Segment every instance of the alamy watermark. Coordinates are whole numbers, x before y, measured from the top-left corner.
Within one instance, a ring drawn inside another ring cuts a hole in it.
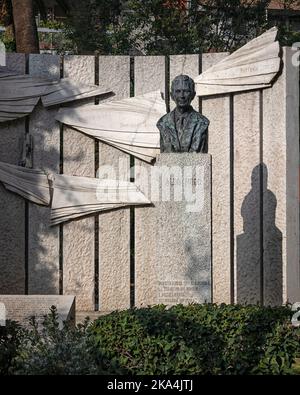
[[[130,190],[130,186],[126,187],[120,180],[129,180],[134,177],[135,184],[152,203],[159,202],[182,202],[186,204],[186,212],[201,213],[204,207],[205,179],[205,169],[203,165],[189,166],[152,166],[136,165],[130,168],[127,159],[120,158],[118,168],[107,165],[101,166],[98,170],[97,177],[102,180],[110,180],[107,183],[107,188],[103,188],[104,182],[101,183],[101,187],[97,188],[97,199],[99,202],[112,203],[119,203],[123,201],[128,201]]]
[[[300,327],[300,303],[298,302],[296,303],[294,303],[291,309],[293,310],[291,311],[295,311],[291,320],[292,325],[295,327]]]
[[[300,63],[300,50],[299,52],[300,46],[300,42],[296,42],[292,44],[292,50],[295,51],[294,55],[292,57],[292,65],[295,67],[299,67]]]

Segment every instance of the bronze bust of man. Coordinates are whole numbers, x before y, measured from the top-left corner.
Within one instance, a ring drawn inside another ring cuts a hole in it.
[[[194,81],[188,75],[178,75],[173,81],[171,87],[171,98],[176,102],[176,109],[165,115],[158,121],[157,126],[160,132],[160,149],[162,153],[169,153],[196,152],[207,153],[207,136],[209,121],[206,117],[193,109],[191,103],[196,94]]]

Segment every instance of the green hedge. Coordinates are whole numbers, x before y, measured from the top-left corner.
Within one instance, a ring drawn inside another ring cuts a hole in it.
[[[38,325],[34,318],[31,318],[29,328],[20,327],[16,322],[9,322],[6,327],[0,327],[0,375],[89,375],[112,374],[119,374],[123,372],[117,365],[115,361],[106,359],[94,345],[89,334],[89,321],[75,327],[65,324],[62,330],[59,327],[58,318],[56,309],[53,306],[49,315],[46,316],[42,325]]]
[[[96,345],[105,357],[116,359],[119,365],[132,374],[221,374],[225,375],[236,374],[286,374],[291,373],[291,368],[299,342],[296,330],[290,326],[291,311],[288,307],[270,308],[263,308],[258,306],[218,305],[198,305],[186,306],[178,305],[167,310],[164,306],[158,306],[153,308],[130,310],[101,317],[93,324],[90,330]]]
[[[75,328],[65,325],[63,329],[59,329],[56,311],[53,307],[40,328],[33,319],[29,330],[11,322],[7,327],[0,327],[0,375],[33,374],[51,375],[94,374],[202,374],[210,375],[277,374],[293,374],[292,365],[299,349],[299,330],[290,326],[291,311],[289,307],[269,308],[262,308],[258,306],[216,305],[211,304],[195,305],[185,306],[178,305],[166,310],[164,306],[142,309],[134,309],[103,316],[92,323],[87,322]]]

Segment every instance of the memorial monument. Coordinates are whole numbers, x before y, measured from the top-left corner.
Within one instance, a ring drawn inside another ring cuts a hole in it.
[[[130,59],[108,57],[99,61],[99,72],[109,76],[107,86],[79,85],[83,65],[90,64],[89,79],[94,80],[94,59],[89,57],[65,59],[64,68],[67,79],[52,81],[35,78],[35,72],[48,74],[54,59],[35,56],[28,59],[33,75],[25,75],[0,68],[0,121],[3,137],[0,166],[0,182],[6,188],[0,191],[4,209],[1,220],[3,256],[0,265],[3,273],[0,287],[3,293],[23,293],[27,275],[29,292],[76,294],[78,309],[110,311],[129,307],[132,294],[136,306],[212,301],[212,282],[214,291],[213,301],[219,303],[249,302],[271,304],[299,300],[299,190],[298,107],[299,102],[298,69],[293,63],[298,53],[288,48],[281,49],[277,40],[277,31],[274,27],[228,56],[224,54],[206,54],[187,56],[171,57],[168,74],[163,57],[137,57],[135,65],[135,97],[130,97]],[[181,74],[173,80],[171,96],[176,103],[176,109],[166,115],[166,103],[160,89],[165,86],[165,78],[179,72],[191,73],[195,80]],[[58,104],[101,95],[99,106],[92,103],[81,106],[65,105],[59,109]],[[201,104],[208,119],[190,106],[194,96],[206,97]],[[112,176],[96,178],[94,166],[99,162],[99,167],[113,169]],[[29,219],[24,214],[24,204],[19,197],[6,194],[6,190],[13,192],[30,202]],[[152,172],[161,180],[155,185],[148,183]],[[20,134],[22,151],[20,156],[15,143]],[[129,170],[130,156],[135,158],[135,171]],[[101,215],[99,230],[91,215]],[[30,115],[28,134],[22,119]],[[65,232],[60,232],[58,225],[67,227]],[[105,101],[110,91],[116,95]],[[63,174],[59,174],[60,164],[64,164]],[[116,76],[107,65],[114,65]],[[24,273],[26,256],[28,273]],[[100,146],[95,153],[95,140]],[[25,237],[28,222],[30,233]],[[197,75],[201,63],[202,73]],[[152,196],[152,186],[157,188]]]
[[[171,98],[176,102],[176,108],[171,112],[165,115],[158,121],[157,126],[160,132],[160,146],[161,154],[157,156],[156,167],[156,172],[161,178],[160,200],[156,204],[157,247],[156,251],[157,273],[157,302],[169,305],[180,303],[184,304],[193,302],[202,303],[211,301],[211,157],[207,153],[207,139],[209,120],[192,108],[191,103],[196,94],[194,81],[188,75],[179,75],[173,80],[171,88]]]

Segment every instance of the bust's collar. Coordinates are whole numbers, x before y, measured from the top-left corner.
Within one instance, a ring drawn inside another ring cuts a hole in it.
[[[185,117],[190,114],[193,110],[193,107],[191,106],[189,106],[185,112],[181,113],[177,108],[177,106],[174,111],[174,115],[177,117]]]

